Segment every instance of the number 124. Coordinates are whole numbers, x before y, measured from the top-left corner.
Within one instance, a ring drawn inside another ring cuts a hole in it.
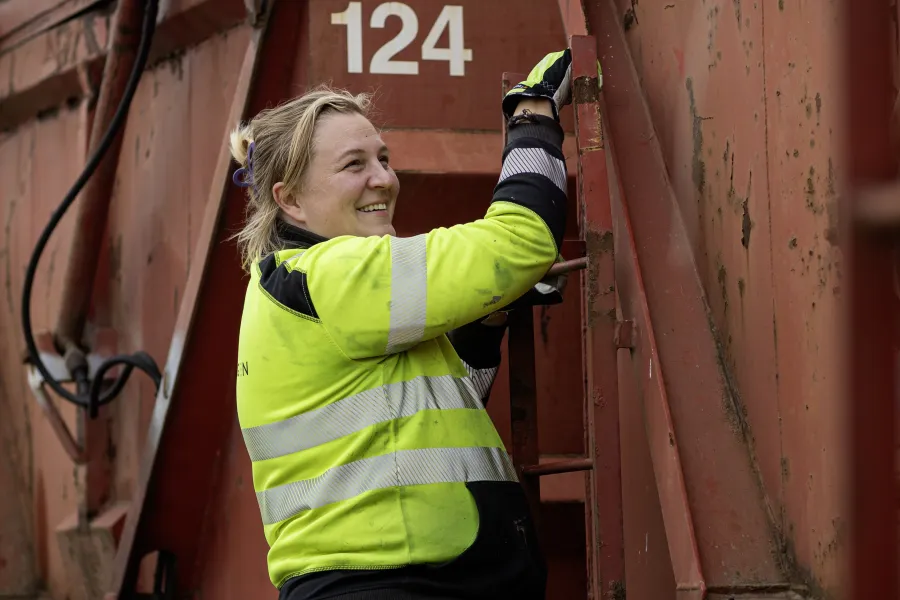
[[[369,66],[369,73],[404,75],[417,75],[419,71],[419,61],[397,60],[392,58],[414,41],[418,32],[418,18],[412,7],[400,2],[385,2],[376,7],[371,16],[370,28],[384,28],[389,15],[401,18],[402,27],[399,33],[375,52]],[[421,60],[443,60],[448,62],[450,76],[465,76],[465,62],[472,61],[472,50],[465,48],[463,28],[463,6],[444,6],[421,47]],[[331,25],[343,25],[347,27],[347,64],[349,73],[363,73],[362,22],[362,2],[350,2],[345,12],[331,14]],[[445,29],[449,30],[449,48],[435,48]]]

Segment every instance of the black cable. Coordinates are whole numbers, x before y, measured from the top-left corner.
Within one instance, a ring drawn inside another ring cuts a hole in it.
[[[106,360],[100,365],[93,381],[88,384],[86,361],[73,375],[78,384],[78,393],[73,394],[64,388],[51,374],[41,359],[33,335],[30,304],[33,285],[38,263],[51,235],[68,209],[96,170],[125,120],[147,62],[155,30],[158,11],[158,0],[147,0],[144,11],[141,38],[136,58],[122,98],[106,132],[77,180],[53,214],[39,237],[27,267],[22,296],[22,324],[29,360],[40,372],[44,380],[61,398],[89,410],[91,418],[96,417],[98,407],[112,400],[122,389],[133,368],[138,368],[151,376],[158,391],[161,379],[159,368],[147,353],[139,352],[132,355],[119,355]],[[121,363],[127,366],[106,393],[100,394],[103,374],[111,368]]]

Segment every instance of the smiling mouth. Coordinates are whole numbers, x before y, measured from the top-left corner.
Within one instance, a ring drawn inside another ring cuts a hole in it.
[[[378,204],[374,204],[363,207],[357,210],[364,213],[370,212],[385,211],[387,210],[387,203],[379,203]]]

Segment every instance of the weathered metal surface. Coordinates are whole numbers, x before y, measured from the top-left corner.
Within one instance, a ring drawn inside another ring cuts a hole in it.
[[[43,0],[27,2],[13,0],[5,2],[0,6],[0,51],[14,47],[40,34],[55,28],[80,14],[88,11],[92,8],[103,3],[103,0]]]
[[[749,428],[755,464],[782,539],[771,548],[801,576],[832,592],[837,586],[845,523],[836,494],[842,487],[839,394],[841,382],[834,320],[842,286],[833,208],[841,167],[834,136],[838,102],[831,50],[836,12],[835,3],[717,0],[682,2],[621,0],[606,26],[628,26],[627,37],[655,127],[636,133],[644,143],[659,144],[726,360],[742,403],[728,417]],[[0,317],[0,437],[12,468],[0,485],[13,481],[24,521],[10,528],[6,511],[0,521],[0,562],[15,560],[0,568],[0,593],[16,593],[45,580],[54,597],[64,598],[70,590],[54,531],[75,510],[77,476],[28,391],[21,365],[18,292],[32,242],[82,165],[91,116],[77,99],[95,93],[107,46],[107,15],[92,11],[42,32],[35,13],[56,6],[61,15],[79,2],[8,0],[1,8],[19,15],[11,35],[0,34],[0,126],[18,128],[0,136],[0,172],[9,184],[0,191],[0,280],[7,291]],[[245,19],[244,0],[171,0],[158,28],[155,56],[179,52],[147,72],[129,118],[90,320],[116,328],[122,350],[145,349],[163,363],[183,296],[202,217],[249,30],[206,38]],[[314,0],[287,44],[303,59],[279,76],[296,93],[321,79],[379,92],[376,102],[402,174],[397,229],[412,234],[482,216],[499,169],[501,147],[495,81],[503,70],[527,70],[543,53],[564,45],[562,20],[569,34],[579,34],[578,0],[534,1],[512,13],[503,3],[463,2],[464,44],[474,52],[463,77],[450,76],[447,60],[421,60],[421,47],[444,5],[409,1],[418,23],[416,39],[394,58],[419,61],[420,76],[369,73],[374,54],[402,30],[400,17],[389,16],[382,28],[370,26],[379,1],[363,1],[360,18],[364,74],[347,74],[346,26],[331,25],[331,14],[347,9],[351,1]],[[244,450],[234,424],[220,439],[209,508],[196,543],[195,589],[210,597],[275,597],[265,573],[265,549]],[[704,549],[704,539],[738,540],[765,531],[765,524],[750,525],[755,487],[731,504],[714,488],[716,467],[747,451],[738,442],[714,443],[707,429],[683,432],[685,421],[721,413],[720,399],[704,395],[722,385],[697,376],[687,353],[684,372],[665,373],[689,496],[703,501],[694,511],[702,557],[711,563],[733,551],[752,564],[756,547]],[[644,424],[627,349],[621,349],[619,370],[626,564],[629,599],[674,597],[674,580]],[[563,304],[534,311],[537,392],[541,463],[582,453],[580,343],[580,301],[570,289]],[[139,464],[154,406],[152,385],[138,374],[113,409],[114,500],[137,497]],[[582,507],[575,503],[542,506],[554,594],[566,599],[585,596]],[[69,244],[72,220],[66,219],[49,247],[35,290],[35,328],[47,328],[58,309],[62,257]],[[673,257],[665,243],[648,250],[641,239],[669,240],[668,223],[642,239],[641,227],[659,225],[659,213],[633,222],[642,269],[659,269]],[[695,340],[706,325],[686,326],[683,311],[653,307],[651,319],[677,328],[678,336],[657,325],[662,362],[675,338]],[[509,444],[508,369],[504,361],[489,409]],[[543,500],[577,502],[571,486],[583,473],[544,477]],[[204,383],[225,385],[213,365],[222,358],[219,349],[201,368]],[[606,66],[608,94],[623,93],[616,72],[619,51]],[[637,197],[626,187],[626,203],[660,203],[665,194]],[[615,119],[629,103],[610,102],[613,127],[626,127]],[[644,281],[651,289],[667,280],[656,271]],[[564,149],[573,175],[574,135]],[[657,176],[647,159],[641,166],[642,179]],[[193,524],[178,511],[168,527]],[[61,405],[62,418],[74,428],[70,406]],[[184,474],[166,470],[174,486]],[[673,382],[693,395],[672,394]],[[573,217],[566,237],[579,234]],[[584,0],[592,12],[602,0]],[[570,215],[576,215],[573,184]],[[729,474],[744,482],[745,471]]]
[[[53,110],[61,104],[94,93],[108,48],[109,16],[104,12],[93,11],[29,39],[20,45],[0,50],[0,130],[9,129],[41,112]],[[243,0],[172,0],[161,14],[150,56],[151,63],[196,44],[223,30],[236,25],[246,18],[246,7]],[[29,0],[11,0],[10,6],[29,4]]]
[[[184,280],[194,240],[198,218],[215,161],[208,148],[220,142],[246,33],[215,38],[148,72],[136,98],[125,135],[124,152],[108,235],[112,242],[104,251],[93,317],[99,323],[115,324],[126,350],[146,348],[162,361],[174,320],[167,311]],[[1,207],[4,232],[0,237],[0,280],[5,282],[0,347],[4,429],[12,430],[3,440],[14,459],[28,529],[34,520],[35,576],[46,582],[55,597],[65,597],[68,585],[54,529],[75,511],[77,477],[30,392],[21,363],[22,336],[18,318],[22,271],[37,234],[80,171],[87,142],[88,121],[85,109],[77,105],[23,125],[2,138],[0,146],[5,181],[14,182],[3,190]],[[152,408],[151,384],[137,375],[114,408],[113,444],[103,452],[116,461],[116,498],[131,497],[140,449]],[[46,328],[59,308],[62,258],[71,237],[72,219],[68,215],[52,238],[36,282],[34,301],[35,328]],[[59,406],[70,429],[76,429],[71,406]],[[18,540],[21,560],[31,553],[28,541]],[[15,530],[4,527],[0,539],[15,541]],[[16,576],[26,578],[30,569],[22,568]]]
[[[200,232],[206,202],[250,30],[241,28],[211,39],[181,56],[147,71],[134,100],[125,133],[104,252],[94,298],[92,321],[114,327],[121,335],[120,348],[130,351],[142,348],[150,353],[160,366],[164,364]],[[113,407],[117,414],[114,436],[116,445],[116,492],[119,497],[132,498],[135,493],[143,448],[155,403],[153,386],[149,379],[136,373]]]
[[[2,522],[1,545],[10,549],[0,551],[11,567],[0,572],[0,591],[14,595],[27,581],[32,587],[42,580],[51,589],[61,594],[66,588],[60,553],[52,533],[54,527],[75,510],[77,478],[72,465],[30,392],[22,362],[23,341],[19,314],[24,268],[37,235],[81,167],[87,142],[86,111],[83,106],[62,108],[54,117],[28,122],[12,134],[0,135],[0,174],[7,183],[0,192],[0,212],[3,229],[0,235],[0,280],[3,284],[3,301],[0,305],[0,426],[5,456],[11,458],[14,482],[12,495],[23,519],[21,523]],[[35,281],[33,315],[35,329],[47,328],[59,307],[58,291],[63,273],[59,265],[71,232],[71,219],[64,219],[47,249],[45,266]],[[59,406],[61,415],[70,430],[75,429],[74,410],[66,404]],[[28,540],[18,537],[24,532],[29,534]]]
[[[692,575],[690,527],[673,528],[691,518],[700,556],[700,571],[709,588],[725,588],[735,585],[781,583],[782,575],[774,560],[766,510],[739,426],[734,423],[734,409],[740,406],[733,388],[721,369],[720,354],[686,223],[690,222],[669,182],[662,152],[664,140],[656,135],[636,67],[642,61],[631,57],[619,12],[611,0],[592,0],[585,5],[591,32],[597,39],[603,67],[607,133],[613,145],[622,198],[634,240],[633,253],[637,261],[648,310],[633,315],[644,343],[638,364],[642,367],[634,375],[646,389],[644,401],[648,436],[677,583],[700,582]],[[631,253],[617,252],[617,280],[626,275]],[[642,330],[637,318],[642,318],[653,330],[658,361],[647,355],[655,350],[645,344],[651,331]],[[675,456],[680,460],[684,478],[684,492],[679,490]],[[621,281],[619,291],[623,308],[638,300],[634,297],[625,299]],[[683,505],[685,493],[690,511],[686,516]]]
[[[630,354],[626,348],[618,351],[618,362],[621,435],[623,517],[625,548],[626,598],[642,600],[675,600],[676,583],[673,570],[648,441],[643,408]]]
[[[674,590],[667,590],[670,597],[675,590],[677,598],[701,600],[705,596],[707,587],[699,554],[694,519],[683,472],[680,447],[674,426],[671,406],[645,286],[644,276],[638,259],[628,202],[616,155],[616,138],[607,138],[606,144],[610,151],[609,165],[614,228],[616,290],[623,319],[633,322],[635,333],[631,352],[620,355],[623,369],[631,381],[626,385],[642,408],[641,415],[649,448],[649,457],[653,468],[674,582]]]
[[[56,322],[55,334],[60,348],[80,347],[89,307],[110,204],[121,144],[123,138],[121,130],[114,138],[101,162],[84,188],[78,203],[74,206],[76,223],[70,250],[67,254],[66,272],[62,290],[61,309]],[[106,57],[101,84],[92,118],[92,126],[88,152],[94,155],[118,110],[137,58],[142,34],[142,24],[147,10],[141,0],[122,0],[118,5],[111,24],[110,44],[113,50]]]
[[[844,320],[847,343],[844,356],[850,368],[843,397],[850,424],[849,538],[849,577],[845,587],[850,599],[897,598],[900,593],[898,582],[897,491],[897,377],[896,330],[887,324],[897,323],[896,249],[900,239],[900,222],[887,220],[872,224],[864,204],[880,194],[867,194],[868,190],[896,189],[898,174],[897,154],[891,151],[890,122],[895,96],[891,78],[892,61],[889,31],[886,25],[893,13],[889,0],[857,0],[842,3],[843,39],[843,114],[841,138],[847,146],[843,154],[847,193],[842,200],[846,239],[844,246],[848,256],[850,291]]]
[[[843,443],[838,392],[841,386],[836,323],[841,287],[835,204],[841,167],[837,139],[836,2],[804,3],[783,1],[622,2],[610,18],[628,30],[626,34],[655,127],[649,134],[658,142],[707,295],[722,354],[740,400],[732,414],[736,425],[748,425],[750,449],[779,536],[771,551],[792,574],[828,591],[837,583],[845,521],[839,505]]]

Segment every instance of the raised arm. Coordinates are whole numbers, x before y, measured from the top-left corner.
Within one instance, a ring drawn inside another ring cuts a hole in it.
[[[350,358],[356,359],[399,352],[485,316],[509,304],[541,280],[558,255],[566,222],[566,168],[562,152],[563,132],[558,122],[558,107],[568,102],[569,51],[550,54],[504,100],[504,112],[508,118],[508,145],[504,148],[501,174],[484,219],[411,237],[342,237],[318,244],[291,261],[289,268],[306,272],[311,302],[334,342]]]

